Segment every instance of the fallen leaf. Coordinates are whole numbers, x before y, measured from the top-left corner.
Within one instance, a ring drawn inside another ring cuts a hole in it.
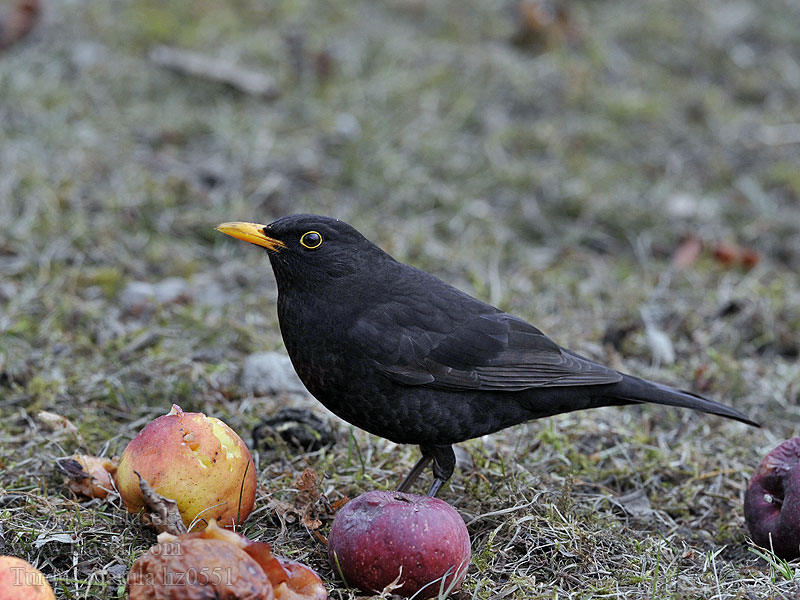
[[[56,467],[67,476],[66,484],[74,493],[91,498],[103,499],[115,491],[113,477],[118,465],[113,461],[106,458],[89,455],[76,454],[71,457],[57,460]]]
[[[338,511],[342,507],[348,502],[349,502],[350,498],[345,496],[335,501],[331,505],[331,511],[334,512]]]
[[[614,503],[621,507],[625,512],[634,517],[639,518],[645,518],[651,516],[654,511],[648,497],[641,488],[627,494],[615,498]]]
[[[42,426],[42,427],[51,432],[60,431],[64,431],[70,433],[75,433],[79,430],[70,420],[65,417],[49,411],[40,411],[36,416],[37,419]]]
[[[187,532],[175,500],[163,497],[154,491],[148,483],[138,472],[134,471],[139,479],[140,489],[144,499],[145,504],[151,512],[145,512],[142,517],[144,522],[152,527],[160,533],[168,533],[174,535],[179,535]]]
[[[309,501],[315,501],[320,498],[320,493],[317,488],[317,484],[318,476],[315,470],[307,467],[301,474],[295,482],[295,486],[299,493],[300,494],[304,495],[304,499],[307,497]]]
[[[747,269],[750,269],[756,266],[760,261],[760,256],[757,251],[751,248],[743,248],[741,252],[741,258],[742,266]]]
[[[517,30],[511,41],[518,46],[555,46],[561,44],[567,39],[577,37],[571,23],[570,8],[568,0],[520,0],[516,5],[516,18]]]
[[[714,258],[721,264],[726,267],[730,267],[739,260],[740,254],[739,247],[731,243],[723,241],[716,244],[713,251]]]

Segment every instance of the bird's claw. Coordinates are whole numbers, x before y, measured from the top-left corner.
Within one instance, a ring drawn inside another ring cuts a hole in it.
[[[430,487],[428,491],[427,496],[431,497],[435,497],[445,482],[443,479],[436,477]]]

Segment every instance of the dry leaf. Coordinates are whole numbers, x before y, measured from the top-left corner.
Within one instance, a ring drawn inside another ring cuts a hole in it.
[[[336,512],[341,508],[348,502],[349,502],[350,498],[345,496],[333,502],[330,507],[332,512]]]
[[[74,493],[91,498],[105,499],[109,493],[114,493],[115,489],[113,481],[113,475],[117,469],[117,463],[106,458],[89,455],[76,454],[68,458],[56,460],[56,467],[67,476],[66,484]]]
[[[154,491],[147,482],[138,472],[135,472],[139,479],[140,489],[147,507],[151,512],[145,512],[142,517],[144,522],[154,528],[160,533],[165,532],[175,535],[179,535],[187,531],[177,506],[177,501],[163,497]]]
[[[70,433],[76,433],[78,430],[76,426],[67,418],[56,413],[45,411],[41,411],[35,416],[44,429],[52,432],[59,431],[64,431]]]
[[[716,260],[725,267],[729,267],[739,260],[740,254],[740,249],[735,245],[731,243],[723,241],[718,243],[714,248],[713,253]]]
[[[318,504],[321,498],[321,494],[317,486],[318,476],[315,470],[307,467],[294,483],[298,491],[295,501],[295,505],[300,515],[300,521],[305,527],[312,531],[317,529],[323,524],[318,515],[320,511]]]
[[[723,241],[716,244],[713,251],[714,258],[723,266],[729,268],[737,265],[745,269],[751,269],[757,265],[760,261],[760,254],[755,250],[748,247],[744,247],[734,243]]]
[[[299,493],[298,496],[302,496],[305,501],[306,497],[309,501],[315,501],[320,498],[320,493],[317,488],[317,484],[318,476],[315,470],[307,467],[295,482],[295,486]]]
[[[321,527],[322,522],[319,518],[318,510],[312,505],[308,505],[305,512],[303,514],[301,520],[302,525],[311,531],[313,531]]]
[[[570,6],[568,0],[520,0],[515,6],[517,31],[512,38],[512,43],[521,46],[553,46],[560,45],[565,41],[576,36],[570,15]]]
[[[760,256],[757,251],[751,248],[742,248],[741,254],[741,258],[742,266],[747,269],[750,269],[756,266],[760,261]]]

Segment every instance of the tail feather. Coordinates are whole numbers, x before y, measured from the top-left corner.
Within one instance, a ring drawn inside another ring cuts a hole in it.
[[[641,403],[653,403],[691,409],[733,419],[752,426],[761,427],[755,422],[737,410],[694,393],[673,388],[669,386],[648,381],[632,376],[624,375],[622,381],[614,385],[613,396],[620,399]]]

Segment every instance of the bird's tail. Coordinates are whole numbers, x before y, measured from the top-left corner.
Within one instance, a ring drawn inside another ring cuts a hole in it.
[[[681,390],[628,375],[624,375],[623,380],[613,386],[613,398],[638,403],[645,402],[687,408],[733,419],[752,426],[761,427],[758,423],[751,420],[741,412],[732,408],[691,392]]]

